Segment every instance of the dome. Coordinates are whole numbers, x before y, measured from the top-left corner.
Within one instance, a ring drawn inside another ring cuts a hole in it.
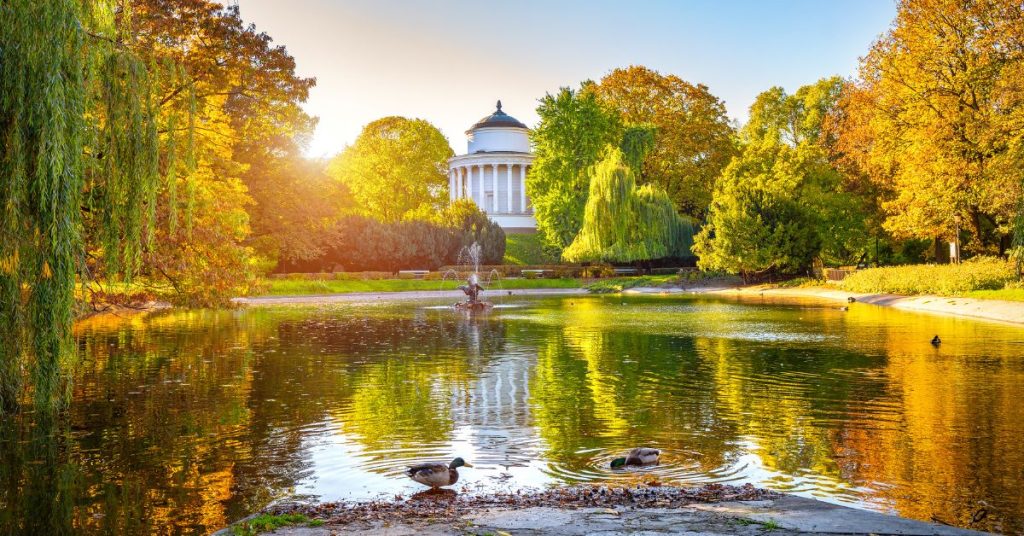
[[[476,123],[466,132],[468,144],[468,154],[501,152],[512,153],[530,153],[529,129],[522,123],[502,111],[501,100],[496,103],[496,111]]]
[[[481,128],[494,127],[517,128],[527,129],[528,127],[513,117],[503,112],[501,102],[499,99],[496,105],[496,111],[480,120],[471,127],[467,132],[468,133]]]

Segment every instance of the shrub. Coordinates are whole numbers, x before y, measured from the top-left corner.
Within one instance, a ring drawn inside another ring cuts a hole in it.
[[[999,290],[1015,279],[1015,271],[1013,263],[1007,260],[991,257],[978,257],[959,264],[937,265],[913,265],[864,269],[847,276],[841,283],[841,287],[852,292],[883,293],[910,295],[929,294],[953,296],[976,290]]]

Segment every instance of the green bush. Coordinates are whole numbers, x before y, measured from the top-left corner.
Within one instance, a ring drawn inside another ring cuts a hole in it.
[[[915,295],[928,294],[950,296],[960,295],[972,291],[1001,289],[1015,280],[1015,270],[1012,262],[1000,258],[988,257],[977,257],[961,264],[927,265],[913,265],[864,269],[847,276],[841,283],[842,288],[852,292],[875,293],[887,293],[905,295]]]

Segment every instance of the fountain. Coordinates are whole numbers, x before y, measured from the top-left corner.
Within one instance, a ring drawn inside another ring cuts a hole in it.
[[[463,249],[459,256],[460,265],[465,258],[473,266],[472,271],[467,278],[467,285],[460,285],[458,288],[464,292],[467,297],[466,301],[457,302],[454,306],[456,309],[468,311],[482,311],[491,308],[493,304],[479,299],[479,294],[486,289],[480,285],[479,276],[479,266],[481,249],[479,243],[475,242],[473,244]]]

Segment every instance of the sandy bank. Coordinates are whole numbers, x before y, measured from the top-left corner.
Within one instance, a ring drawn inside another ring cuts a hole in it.
[[[758,286],[697,291],[726,296],[770,296],[784,298],[815,298],[847,303],[851,296],[859,303],[890,307],[910,311],[957,316],[1019,324],[1024,324],[1024,302],[933,296],[903,296],[888,294],[870,294],[856,293],[823,287],[795,288],[768,288]]]

